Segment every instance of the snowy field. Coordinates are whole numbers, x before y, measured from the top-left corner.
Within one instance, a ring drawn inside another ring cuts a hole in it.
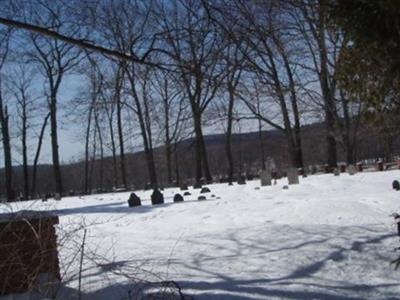
[[[177,282],[185,295],[201,299],[400,299],[400,270],[394,271],[389,262],[397,256],[393,250],[399,243],[390,213],[400,210],[400,193],[391,189],[391,180],[400,178],[400,170],[383,172],[359,173],[354,176],[315,175],[300,179],[300,185],[291,185],[287,191],[281,188],[288,183],[286,178],[279,180],[276,186],[256,188],[260,186],[260,180],[251,181],[242,186],[221,184],[207,185],[211,190],[207,201],[197,201],[199,190],[189,190],[193,195],[185,197],[185,203],[172,203],[172,197],[179,189],[166,189],[164,193],[166,205],[150,206],[150,191],[136,192],[142,199],[142,207],[128,209],[127,202],[130,193],[110,194],[65,198],[61,201],[27,202],[1,207],[2,211],[25,209],[57,209],[60,216],[59,238],[70,232],[76,238],[66,241],[64,246],[59,248],[65,282],[71,292],[78,287],[76,272],[79,266],[79,256],[71,257],[82,241],[82,229],[72,233],[81,224],[87,225],[87,236],[85,246],[85,257],[82,275],[83,299],[134,299],[132,279],[139,280],[160,281],[169,280]]]

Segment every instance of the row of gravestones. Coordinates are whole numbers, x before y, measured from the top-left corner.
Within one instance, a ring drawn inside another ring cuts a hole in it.
[[[287,171],[288,183],[291,184],[299,184],[299,172],[297,168],[288,168]],[[272,181],[273,177],[270,170],[265,170],[261,172],[260,176],[261,182],[261,186],[268,186],[272,185]]]
[[[341,165],[339,168],[334,168],[333,172],[334,176],[338,176],[341,175],[339,174],[344,172],[344,170],[350,175],[355,175],[358,171],[361,172],[362,172],[362,168],[360,168],[360,166],[349,165],[344,169],[343,169]]]
[[[162,193],[157,189],[154,189],[151,198],[152,205],[164,204],[164,197]],[[130,207],[134,207],[141,206],[141,198],[134,193],[131,193],[129,198],[128,201],[128,206]],[[173,202],[175,203],[184,201],[184,197],[180,194],[178,193],[174,195]],[[209,188],[207,187],[203,187],[200,192],[200,194],[204,194],[209,193],[211,192]],[[200,195],[197,200],[207,200],[206,196],[204,195]],[[187,196],[191,195],[190,192],[186,191],[183,196]],[[216,195],[210,195],[213,199]],[[218,196],[217,199],[219,198]]]

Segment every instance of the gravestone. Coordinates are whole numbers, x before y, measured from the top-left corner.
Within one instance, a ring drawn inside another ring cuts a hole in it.
[[[341,164],[340,167],[340,171],[341,173],[345,173],[346,171],[346,165],[345,164]]]
[[[193,189],[201,189],[202,188],[202,184],[200,182],[197,182],[193,185]]]
[[[289,189],[288,185],[285,185],[281,188],[285,190]]]
[[[254,175],[249,173],[250,174],[246,174],[246,179],[250,181],[254,179]]]
[[[237,183],[240,185],[242,185],[246,184],[245,177],[246,176],[243,175],[239,176]]]
[[[61,196],[60,193],[55,193],[54,198],[56,200],[61,200]]]
[[[148,183],[145,184],[144,189],[145,190],[150,190],[152,188],[152,184],[148,182]]]
[[[184,200],[183,196],[180,194],[178,193],[174,195],[173,202],[183,202]]]
[[[392,188],[397,191],[399,191],[400,189],[400,184],[398,180],[394,180],[392,183]]]
[[[207,187],[203,187],[200,192],[201,194],[206,193],[207,193],[211,192],[209,188]]]
[[[151,201],[153,205],[163,204],[164,202],[164,197],[162,193],[157,189],[154,189],[152,194],[151,197]]]
[[[261,186],[270,186],[271,184],[272,178],[270,170],[266,169],[268,170],[263,170],[260,175],[261,182]]]
[[[192,194],[188,191],[186,191],[185,193],[184,191],[184,196],[189,196]]]
[[[310,170],[312,175],[316,174],[317,172],[317,168],[314,164],[312,167],[311,165],[311,170]]]
[[[298,171],[296,168],[290,168],[287,170],[288,184],[299,184],[299,180]]]
[[[363,172],[363,164],[360,162],[361,163],[357,163],[357,168],[358,172]]]
[[[355,166],[354,165],[350,165],[347,167],[347,171],[349,175],[353,175],[356,174],[357,170]]]
[[[333,174],[334,172],[334,176],[339,176],[340,174],[340,170],[337,168],[335,168]]]
[[[180,186],[180,190],[183,191],[188,190],[188,185],[186,183],[182,183]]]
[[[204,195],[200,195],[198,198],[198,200],[206,200],[206,197]]]
[[[138,197],[135,193],[131,193],[129,199],[128,198],[128,203],[129,207],[132,207],[141,206],[141,201],[140,197]]]

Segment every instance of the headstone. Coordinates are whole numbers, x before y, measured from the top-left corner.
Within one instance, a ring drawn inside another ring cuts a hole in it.
[[[345,164],[341,164],[340,167],[340,171],[341,173],[345,173],[346,171],[346,165]]]
[[[357,163],[357,168],[358,172],[363,172],[363,164],[361,163]]]
[[[333,174],[334,172],[334,176],[339,176],[340,174],[340,170],[337,168],[335,168]]]
[[[392,188],[397,191],[399,191],[400,189],[400,184],[398,180],[394,180],[392,183]]]
[[[186,183],[182,183],[180,186],[180,190],[183,191],[188,190],[188,185]]]
[[[129,207],[132,207],[141,206],[141,201],[140,197],[138,197],[135,193],[131,193],[129,199],[128,198],[128,203]]]
[[[197,182],[193,185],[193,189],[201,189],[202,188],[202,184],[200,182]]]
[[[317,168],[314,164],[311,168],[311,174],[313,175],[317,173]]]
[[[287,174],[289,186],[291,184],[299,184],[299,179],[298,172],[296,168],[290,168],[287,170]]]
[[[382,161],[379,161],[377,164],[377,170],[379,171],[383,171],[384,170],[384,166]]]
[[[243,175],[239,176],[237,183],[240,185],[242,185],[246,184],[245,177],[246,176]]]
[[[285,185],[281,188],[285,190],[289,189],[288,185]]]
[[[204,195],[200,195],[198,198],[198,200],[206,200],[206,197]]]
[[[255,187],[254,190],[260,190],[260,187]]]
[[[334,168],[328,165],[324,165],[324,171],[326,174],[331,173],[332,173]]]
[[[144,190],[150,190],[152,188],[152,184],[148,182],[147,182],[144,187]]]
[[[213,198],[217,197],[213,194],[210,196]]]
[[[151,201],[153,205],[162,204],[164,203],[164,197],[163,195],[158,189],[154,189],[152,194],[151,197]]]
[[[272,178],[270,170],[263,170],[260,175],[261,181],[261,186],[270,186],[272,183],[271,184]]]
[[[186,193],[185,191],[183,195],[185,196],[189,196],[192,194],[188,191],[186,191]]]
[[[206,193],[207,193],[211,192],[209,188],[207,187],[203,187],[200,192],[201,194]]]
[[[250,174],[246,174],[246,178],[249,182],[250,181],[254,179],[254,175],[249,173]]]
[[[353,175],[356,174],[357,171],[355,166],[354,165],[350,165],[347,167],[347,171],[349,175]]]
[[[183,202],[184,200],[183,196],[180,194],[178,193],[174,195],[173,202]]]
[[[55,193],[54,198],[56,200],[61,200],[61,196],[60,193]]]

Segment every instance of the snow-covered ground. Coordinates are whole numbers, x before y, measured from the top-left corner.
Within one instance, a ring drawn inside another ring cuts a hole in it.
[[[126,205],[129,193],[110,194],[65,198],[61,201],[16,203],[10,207],[2,206],[1,211],[25,209],[57,209],[60,216],[59,235],[62,245],[59,250],[66,285],[73,289],[77,289],[78,279],[75,275],[79,264],[79,255],[72,257],[81,242],[83,230],[76,230],[75,239],[61,238],[81,224],[87,225],[87,233],[82,281],[84,299],[129,299],[128,291],[134,288],[132,278],[154,281],[172,280],[178,283],[185,295],[199,299],[400,299],[400,271],[394,271],[389,262],[397,257],[393,249],[400,245],[390,213],[400,210],[400,193],[391,189],[391,181],[400,177],[400,171],[360,173],[352,176],[315,175],[300,179],[300,185],[291,185],[287,191],[281,188],[288,183],[286,178],[279,180],[277,185],[255,189],[261,185],[258,179],[243,185],[212,184],[208,186],[211,190],[207,201],[197,201],[199,190],[189,190],[193,195],[185,197],[184,203],[172,203],[172,197],[179,189],[165,189],[166,205],[150,206],[150,191],[136,192],[142,199],[142,207],[130,208]]]

